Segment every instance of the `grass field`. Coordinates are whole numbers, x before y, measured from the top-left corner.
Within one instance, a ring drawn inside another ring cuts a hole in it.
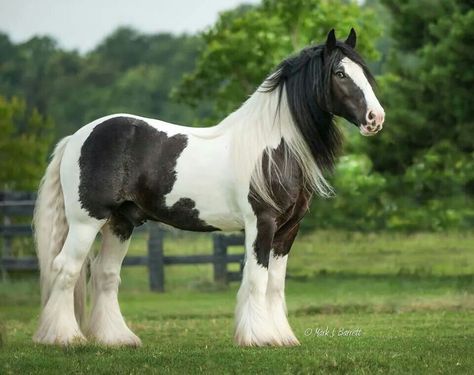
[[[474,233],[452,233],[403,235],[383,234],[375,235],[331,232],[320,233],[299,237],[290,256],[287,295],[290,321],[302,345],[294,348],[238,348],[232,343],[233,309],[238,284],[234,283],[225,289],[213,286],[211,266],[171,266],[166,268],[166,294],[155,294],[148,291],[148,275],[144,268],[128,268],[123,271],[120,299],[123,312],[132,328],[142,339],[144,346],[138,349],[108,348],[92,345],[67,348],[45,347],[33,344],[31,340],[38,316],[39,294],[36,281],[31,276],[15,275],[9,281],[0,283],[0,374],[50,373],[82,373],[86,374],[117,373],[289,373],[427,373],[474,373]],[[210,253],[210,236],[171,237],[165,244],[165,254]],[[131,253],[138,254],[144,249],[144,238],[138,238],[133,244]]]

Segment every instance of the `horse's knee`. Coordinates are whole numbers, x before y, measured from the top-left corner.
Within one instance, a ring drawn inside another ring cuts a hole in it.
[[[79,277],[82,265],[82,263],[77,262],[67,259],[64,255],[60,253],[53,261],[52,267],[52,271],[55,276],[54,278],[59,286],[64,289],[73,288],[75,284]]]
[[[115,270],[100,269],[96,268],[93,272],[94,284],[95,289],[104,292],[113,291],[117,291],[118,287],[120,283],[120,275],[119,271]]]

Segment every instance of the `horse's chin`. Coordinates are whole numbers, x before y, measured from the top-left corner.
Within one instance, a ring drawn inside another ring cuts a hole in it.
[[[359,125],[359,129],[360,133],[364,136],[373,136],[382,130],[382,126],[372,125]]]

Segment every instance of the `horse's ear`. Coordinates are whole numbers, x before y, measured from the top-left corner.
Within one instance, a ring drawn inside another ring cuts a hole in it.
[[[326,52],[329,54],[336,46],[336,42],[335,31],[334,29],[331,29],[327,36],[326,42],[325,44],[326,48]]]
[[[346,40],[345,39],[345,44],[349,46],[354,49],[356,45],[356,41],[357,37],[354,28],[351,28],[350,32]]]

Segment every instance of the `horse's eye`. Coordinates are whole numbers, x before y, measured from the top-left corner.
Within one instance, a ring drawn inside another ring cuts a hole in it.
[[[339,71],[338,71],[335,73],[338,78],[344,78],[347,76],[343,73],[345,72]]]

